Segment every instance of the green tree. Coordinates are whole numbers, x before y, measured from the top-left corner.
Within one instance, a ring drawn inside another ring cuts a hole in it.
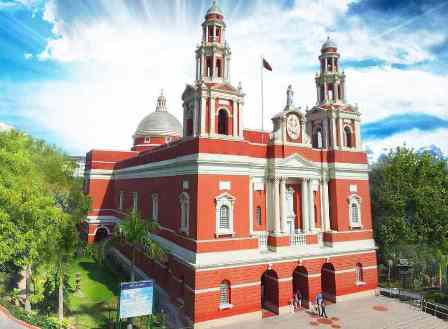
[[[448,168],[447,161],[434,156],[428,152],[419,153],[405,147],[398,147],[373,165],[370,177],[370,182],[375,235],[376,240],[380,248],[380,255],[384,261],[401,257],[410,257],[416,262],[426,262],[426,264],[416,264],[420,268],[426,271],[426,275],[433,277],[432,266],[433,258],[440,265],[438,277],[440,281],[443,264],[448,251]]]
[[[33,267],[47,259],[54,259],[54,255],[63,249],[68,240],[75,241],[73,234],[66,235],[70,226],[73,231],[77,222],[86,214],[90,204],[88,199],[83,195],[80,182],[73,177],[74,163],[63,153],[56,148],[19,132],[14,131],[6,133],[0,133],[0,263],[11,261],[25,270],[26,286],[26,298],[25,307],[27,311],[31,311],[31,298],[30,289]]]

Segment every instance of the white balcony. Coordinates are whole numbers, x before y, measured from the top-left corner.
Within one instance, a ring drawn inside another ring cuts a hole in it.
[[[301,247],[306,246],[306,235],[303,233],[296,232],[290,236],[290,245],[294,247]]]

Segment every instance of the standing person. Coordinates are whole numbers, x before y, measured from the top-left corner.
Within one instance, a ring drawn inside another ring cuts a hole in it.
[[[320,307],[321,309],[321,316],[327,318],[328,318],[327,314],[326,313],[326,303],[324,298],[322,298]]]
[[[296,293],[296,302],[299,310],[301,310],[302,306],[302,295],[300,291],[300,289],[298,289]]]
[[[321,303],[323,299],[322,293],[320,291],[316,296],[316,306],[318,311],[318,315],[321,316],[322,316],[321,313]]]

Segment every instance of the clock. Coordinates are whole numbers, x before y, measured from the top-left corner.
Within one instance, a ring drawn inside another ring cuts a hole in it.
[[[298,139],[300,130],[300,122],[298,116],[294,114],[290,114],[287,118],[287,124],[286,128],[288,136],[293,140],[294,140]]]

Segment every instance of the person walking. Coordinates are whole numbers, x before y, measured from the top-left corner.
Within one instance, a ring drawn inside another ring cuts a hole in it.
[[[326,303],[324,298],[322,298],[320,306],[321,312],[321,316],[327,318],[328,318],[327,314],[326,313]]]

